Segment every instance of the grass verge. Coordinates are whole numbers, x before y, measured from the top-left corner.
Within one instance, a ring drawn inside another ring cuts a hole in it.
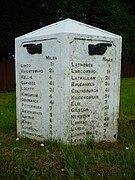
[[[12,180],[16,179],[19,180],[25,179],[30,180],[53,179],[57,180],[62,179],[75,179],[79,180],[104,179],[112,180],[125,179],[134,179],[135,173],[135,114],[135,103],[134,99],[135,85],[135,78],[129,79],[123,79],[121,82],[121,103],[120,107],[119,130],[119,134],[118,141],[115,143],[104,142],[96,143],[92,142],[88,142],[84,145],[72,146],[68,146],[56,141],[51,141],[39,142],[32,140],[28,139],[24,139],[16,140],[16,136],[15,107],[15,93],[0,93],[0,126],[1,130],[0,135],[0,179],[3,180],[9,179]]]

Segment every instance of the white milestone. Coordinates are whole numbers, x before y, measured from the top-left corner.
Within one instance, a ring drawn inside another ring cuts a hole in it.
[[[79,144],[84,142],[90,138],[97,142],[102,141],[108,141],[113,142],[117,140],[118,130],[117,120],[119,116],[120,81],[121,63],[121,52],[122,40],[121,36],[116,35],[112,33],[70,19],[66,19],[42,28],[22,36],[15,39],[16,49],[15,55],[16,63],[16,82],[17,114],[17,137],[27,137],[32,139],[41,140],[54,139],[61,140],[65,143],[70,144]]]

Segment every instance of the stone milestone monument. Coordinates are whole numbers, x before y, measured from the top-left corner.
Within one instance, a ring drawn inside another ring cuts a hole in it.
[[[62,21],[55,23],[17,38],[16,39],[16,86],[17,108],[17,133],[18,137],[26,137],[39,140],[52,139],[60,139],[69,144],[78,144],[84,142],[88,138],[94,139],[95,142],[104,141],[116,141],[118,133],[117,122],[119,114],[120,79],[121,55],[121,50],[122,38],[119,36],[103,30],[76,21],[69,19],[67,19]]]

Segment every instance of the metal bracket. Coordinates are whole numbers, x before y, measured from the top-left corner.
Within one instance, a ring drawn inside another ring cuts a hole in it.
[[[88,45],[88,51],[89,55],[102,55],[106,52],[107,48],[107,47],[111,47],[113,45],[110,43],[99,43],[95,45],[91,44]]]
[[[27,44],[23,45],[24,48],[25,46],[29,54],[42,54],[42,44],[41,43],[39,44],[35,45],[37,44]]]

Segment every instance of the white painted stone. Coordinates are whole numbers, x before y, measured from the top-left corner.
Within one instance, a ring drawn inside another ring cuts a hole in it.
[[[66,143],[78,144],[84,142],[88,138],[92,138],[96,141],[116,141],[118,133],[117,122],[119,115],[120,78],[121,56],[121,46],[122,38],[119,36],[103,30],[76,21],[69,19],[67,19],[45,27],[17,38],[16,39],[16,85],[17,107],[17,137],[28,137],[33,139],[42,140],[52,138],[57,139],[61,139]],[[103,55],[89,55],[88,48],[89,44],[95,45],[99,43],[109,43],[112,45],[107,47],[107,49]],[[42,44],[42,54],[29,54],[27,49],[27,44]]]

